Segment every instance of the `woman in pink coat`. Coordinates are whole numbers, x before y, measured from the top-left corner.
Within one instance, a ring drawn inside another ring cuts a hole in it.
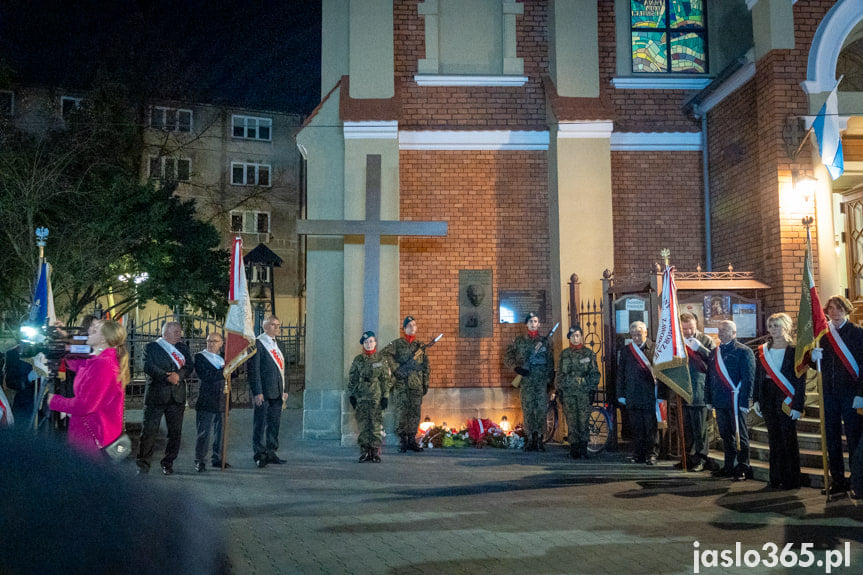
[[[48,402],[50,409],[70,415],[68,437],[71,444],[81,451],[98,456],[101,448],[115,441],[123,432],[124,389],[129,380],[129,357],[125,345],[126,333],[124,327],[112,320],[92,324],[87,342],[95,351],[97,355],[81,362],[69,362],[69,367],[77,372],[73,387],[74,397],[69,398],[49,393]]]

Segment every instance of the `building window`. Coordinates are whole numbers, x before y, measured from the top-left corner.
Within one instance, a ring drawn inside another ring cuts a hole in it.
[[[238,233],[270,233],[270,216],[269,212],[248,211],[231,211],[231,232]]]
[[[252,163],[232,162],[231,167],[231,183],[234,185],[257,185],[267,187],[271,186],[270,179],[271,165]]]
[[[151,109],[150,124],[151,128],[164,131],[185,132],[191,132],[192,128],[192,111],[187,109],[168,108],[168,107],[153,106]]]
[[[186,158],[157,157],[151,156],[149,159],[149,177],[152,179],[159,179],[167,181],[175,181],[186,182],[190,181],[191,169],[191,160]]]
[[[232,137],[239,138],[268,141],[271,141],[271,137],[272,119],[268,118],[234,115],[232,117]]]
[[[251,276],[250,283],[271,283],[271,267],[267,266],[253,265],[251,268]]]
[[[69,115],[80,108],[82,102],[82,98],[77,98],[65,96],[61,96],[61,115],[64,120],[68,119]]]
[[[703,74],[707,73],[707,45],[704,4],[703,0],[630,0],[632,55],[632,73],[660,73]]]
[[[14,93],[11,91],[0,91],[0,116],[11,117],[14,113]]]

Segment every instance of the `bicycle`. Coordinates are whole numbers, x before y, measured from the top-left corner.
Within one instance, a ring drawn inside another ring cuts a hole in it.
[[[606,449],[612,438],[612,418],[609,404],[594,398],[588,420],[588,425],[590,432],[590,439],[588,443],[588,451],[593,454],[599,453]],[[542,438],[545,443],[552,439],[558,427],[560,417],[558,404],[556,398],[556,391],[553,391],[549,398],[546,420],[546,428]],[[593,396],[598,397],[601,392],[596,392]]]

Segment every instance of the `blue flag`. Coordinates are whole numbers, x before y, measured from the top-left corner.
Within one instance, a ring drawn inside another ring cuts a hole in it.
[[[844,159],[840,135],[838,111],[837,84],[818,113],[812,126],[818,141],[819,151],[823,163],[834,181],[844,173]]]
[[[30,314],[30,321],[39,325],[53,324],[56,320],[50,274],[51,270],[50,264],[43,262],[38,271],[37,279]]]

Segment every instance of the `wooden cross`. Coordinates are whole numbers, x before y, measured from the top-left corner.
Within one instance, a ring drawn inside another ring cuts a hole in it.
[[[363,330],[378,331],[380,284],[380,237],[385,236],[447,236],[447,222],[419,221],[380,220],[381,194],[381,155],[367,155],[365,220],[297,220],[297,235],[333,236],[364,235],[364,281]]]

